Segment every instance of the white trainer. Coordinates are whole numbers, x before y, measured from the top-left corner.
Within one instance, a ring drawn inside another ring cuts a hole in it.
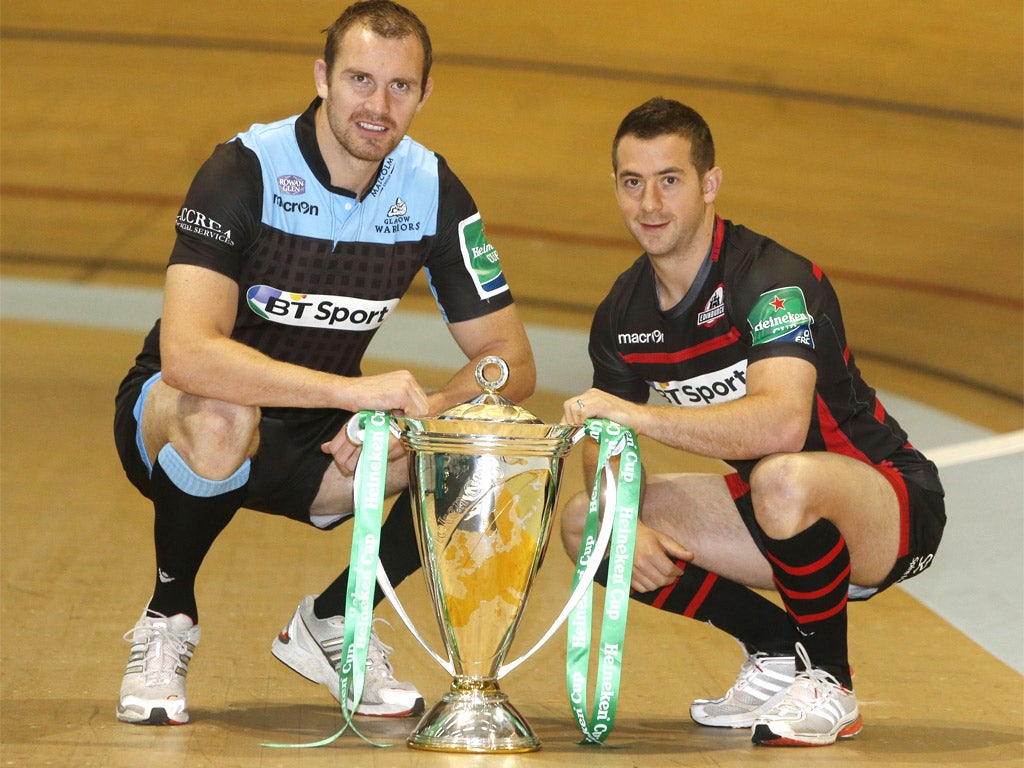
[[[317,619],[313,611],[314,596],[306,596],[299,605],[290,621],[273,642],[272,649],[274,656],[296,672],[311,681],[326,686],[335,700],[339,700],[339,668],[341,661],[344,637],[344,616]],[[423,713],[424,699],[412,684],[395,680],[388,655],[393,649],[384,644],[373,630],[370,637],[362,697],[355,714],[383,717],[398,717]]]
[[[177,725],[187,723],[189,719],[185,690],[185,681],[189,664],[200,638],[200,630],[185,613],[167,617],[151,617],[144,614],[132,629],[123,636],[131,644],[130,657],[124,673],[116,714],[118,719],[127,723],[158,725],[166,724]]]
[[[829,672],[813,668],[804,647],[798,643],[795,648],[807,670],[798,671],[795,681],[780,700],[755,723],[752,733],[752,743],[767,746],[820,746],[833,744],[837,738],[849,738],[858,734],[864,726],[855,694],[844,687]]]
[[[750,728],[760,716],[778,702],[795,679],[795,656],[772,656],[765,653],[747,654],[734,684],[722,697],[715,699],[697,699],[690,705],[690,716],[696,723],[707,726],[733,728]]]

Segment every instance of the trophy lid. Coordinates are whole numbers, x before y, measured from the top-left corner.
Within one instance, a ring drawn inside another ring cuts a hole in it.
[[[434,417],[396,417],[404,444],[414,451],[465,453],[480,452],[554,456],[566,451],[583,432],[580,425],[547,424],[525,409],[513,403],[497,392],[508,379],[508,366],[500,357],[490,356],[480,360],[476,368],[476,378],[484,392],[471,400],[457,405]],[[499,377],[488,381],[485,373],[495,366]]]
[[[484,391],[472,400],[454,406],[435,417],[439,420],[469,420],[491,422],[537,424],[544,423],[527,410],[513,403],[497,392],[507,382],[509,370],[504,360],[493,355],[480,360],[476,368],[475,374],[478,383]],[[490,367],[498,367],[499,377],[493,381],[487,380],[486,373]]]

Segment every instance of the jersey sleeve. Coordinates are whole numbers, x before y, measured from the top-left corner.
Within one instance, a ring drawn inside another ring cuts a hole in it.
[[[513,299],[503,272],[497,250],[487,239],[480,213],[470,193],[439,155],[438,160],[439,206],[437,235],[425,264],[426,274],[432,291],[446,322],[458,322],[484,316],[513,303]]]
[[[611,300],[606,298],[595,312],[591,327],[588,349],[594,371],[592,386],[596,388],[632,402],[645,403],[650,399],[650,389],[648,383],[636,375],[632,368],[624,361],[617,351],[613,336],[615,324]]]
[[[237,281],[240,274],[245,254],[258,235],[262,202],[262,183],[258,158],[237,139],[218,146],[196,174],[177,217],[176,226],[177,236],[168,263],[194,265],[211,269]]]
[[[822,279],[821,273],[807,260],[773,244],[754,263],[742,281],[742,287],[733,293],[732,315],[742,323],[741,332],[749,350],[748,363],[771,357],[786,356],[797,357],[817,363],[815,334],[820,330],[815,317],[828,310],[830,289]]]

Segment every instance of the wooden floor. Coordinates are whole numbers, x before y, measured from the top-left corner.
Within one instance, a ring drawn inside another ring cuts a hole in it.
[[[719,210],[820,262],[840,290],[855,352],[872,382],[999,433],[1024,427],[1024,187],[1022,6],[1013,0],[967,5],[955,0],[853,3],[656,0],[640,5],[585,0],[464,2],[412,2],[431,28],[436,48],[435,93],[414,125],[413,135],[445,155],[476,196],[527,321],[580,330],[612,279],[636,254],[611,199],[608,156],[611,135],[625,111],[656,93],[681,98],[703,112],[712,125],[726,177]],[[549,765],[632,766],[993,766],[1022,764],[1022,677],[898,588],[851,610],[851,646],[866,729],[852,741],[824,750],[754,750],[745,734],[698,728],[686,716],[690,699],[724,692],[741,661],[737,647],[715,630],[636,606],[631,609],[618,720],[609,749],[580,748],[565,698],[563,632],[503,684],[545,743],[539,753],[516,756],[450,756],[402,747],[412,721],[360,722],[367,735],[400,745],[377,750],[350,734],[319,750],[272,750],[260,743],[313,741],[337,731],[340,718],[327,694],[297,678],[269,654],[270,642],[304,594],[320,590],[348,557],[347,527],[329,535],[256,513],[240,513],[212,551],[198,584],[204,636],[188,679],[192,724],[176,729],[125,727],[112,714],[128,645],[120,641],[149,596],[151,510],[123,478],[110,440],[114,390],[140,343],[140,335],[3,319],[0,330],[0,764],[15,766],[474,766]],[[235,4],[187,0],[166,4],[5,1],[0,11],[1,145],[0,274],[111,288],[110,313],[119,312],[117,287],[159,287],[175,214],[192,174],[214,145],[253,123],[295,114],[312,98],[311,65],[339,3]],[[521,644],[540,635],[566,598],[570,564],[549,556],[520,634]],[[385,607],[399,673],[436,699],[448,680]],[[398,591],[422,630],[432,626],[423,586],[416,577]],[[560,395],[541,391],[526,405],[541,416],[557,419]],[[429,308],[428,290],[420,283],[403,306]],[[665,451],[644,446],[651,470],[668,467]],[[564,494],[580,487],[578,467],[570,457]],[[427,383],[442,381],[446,371],[416,369]]]

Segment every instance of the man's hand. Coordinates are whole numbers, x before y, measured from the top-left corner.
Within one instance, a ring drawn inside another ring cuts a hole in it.
[[[686,562],[693,560],[693,554],[669,536],[638,521],[637,527],[631,587],[640,592],[647,592],[667,586],[679,578],[683,571],[676,563],[680,560]]]
[[[598,389],[591,389],[564,401],[562,424],[583,424],[587,418],[606,418],[618,424],[638,430],[636,425],[638,413],[642,406],[625,400]]]
[[[354,475],[361,449],[361,444],[354,443],[349,435],[348,428],[348,422],[345,427],[330,441],[321,445],[321,450],[332,455],[343,475],[350,476]],[[400,440],[393,433],[390,438],[388,457],[390,463],[404,456],[405,450]],[[358,414],[351,418],[358,419]]]
[[[345,392],[346,408],[351,411],[370,410],[388,411],[396,414],[417,417],[427,416],[428,410],[427,394],[409,371],[399,370],[377,375],[351,378],[345,380]]]

